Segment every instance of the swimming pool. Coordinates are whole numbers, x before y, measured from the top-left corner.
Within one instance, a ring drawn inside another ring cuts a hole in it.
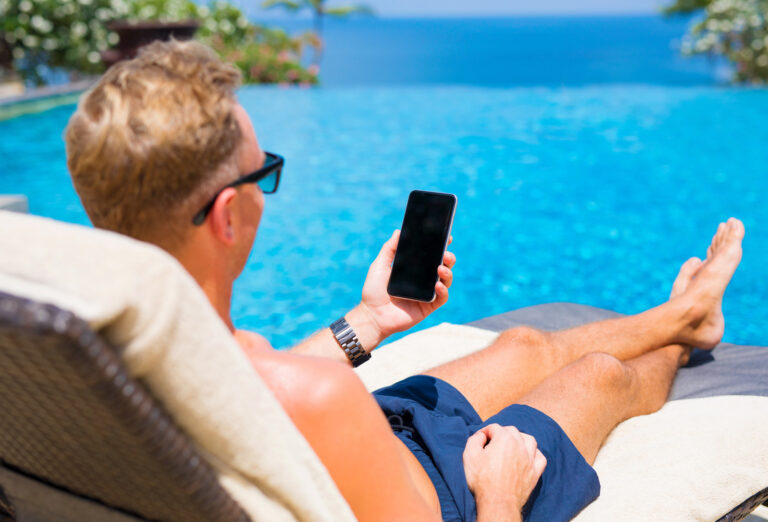
[[[726,295],[726,341],[768,345],[768,210],[766,206],[768,150],[768,91],[707,88],[605,86],[557,89],[417,88],[284,90],[275,88],[243,88],[239,98],[252,116],[263,147],[286,156],[287,165],[279,193],[269,197],[253,255],[236,287],[232,313],[237,326],[260,331],[277,346],[288,346],[335,319],[357,302],[369,263],[400,222],[409,190],[416,188],[454,192],[459,196],[452,249],[458,256],[450,302],[420,327],[446,321],[460,323],[523,306],[554,301],[571,301],[632,313],[664,301],[680,264],[691,255],[703,255],[717,223],[734,214],[744,220],[747,230],[744,259]],[[88,223],[66,172],[62,132],[74,106],[0,122],[0,193],[27,193],[33,213],[73,222]]]

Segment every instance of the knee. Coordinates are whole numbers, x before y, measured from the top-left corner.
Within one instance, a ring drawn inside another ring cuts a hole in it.
[[[514,344],[538,347],[549,346],[549,333],[527,326],[519,326],[504,331],[499,335],[499,340],[506,344]]]
[[[589,375],[591,380],[605,387],[618,388],[627,386],[633,377],[632,369],[615,357],[606,353],[598,352],[594,352],[586,355],[577,361],[577,364]]]

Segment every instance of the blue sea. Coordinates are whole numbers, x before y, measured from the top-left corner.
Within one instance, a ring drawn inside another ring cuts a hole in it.
[[[445,35],[461,33],[466,49],[451,63],[446,57],[461,46],[454,41],[423,39],[417,47],[404,41],[405,27],[417,38],[431,24],[423,20],[360,20],[329,28],[322,88],[244,87],[238,96],[252,117],[263,147],[287,157],[280,192],[270,195],[252,256],[234,291],[233,316],[237,326],[257,330],[278,347],[290,346],[330,322],[357,303],[368,266],[383,243],[400,224],[408,193],[415,188],[453,192],[459,197],[451,248],[458,257],[449,303],[418,328],[445,322],[461,323],[527,305],[568,300],[632,314],[665,301],[680,264],[692,255],[703,256],[718,222],[734,214],[747,224],[743,261],[725,297],[726,341],[766,345],[768,326],[768,209],[764,204],[768,183],[764,168],[768,161],[768,91],[723,87],[716,63],[678,58],[672,41],[685,24],[641,18],[576,19],[572,23],[594,28],[574,43],[549,44],[550,55],[541,47],[562,19],[499,20],[493,33],[508,44],[485,42],[486,20],[435,20],[433,30]],[[0,123],[0,193],[27,193],[33,213],[84,224],[88,222],[68,178],[61,134],[74,107],[70,105]],[[374,49],[381,50],[375,65],[334,65],[339,55],[366,56]],[[469,46],[508,57],[504,67],[489,68],[499,60],[483,57],[472,72]],[[418,68],[408,46],[435,58]],[[503,36],[502,25],[521,27],[514,38]],[[647,33],[648,24],[666,28],[656,39]],[[391,23],[396,36],[386,40],[384,27]],[[579,35],[572,27],[563,33]]]
[[[676,86],[707,85],[721,83],[729,77],[728,67],[721,61],[705,57],[684,58],[679,49],[681,40],[692,20],[688,17],[665,18],[659,15],[637,16],[481,18],[463,19],[382,19],[376,18],[326,19],[324,32],[325,48],[321,70],[323,85],[327,87],[429,85],[462,85],[500,87],[523,86],[578,86],[600,84],[646,84]],[[311,28],[310,21],[276,21],[294,35]],[[305,58],[312,57],[311,51],[306,51]]]

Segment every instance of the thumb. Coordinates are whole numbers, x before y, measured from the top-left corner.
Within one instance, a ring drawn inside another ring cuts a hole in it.
[[[372,265],[372,267],[388,269],[393,262],[399,239],[400,234],[400,230],[395,230],[389,240],[384,243],[381,250]]]

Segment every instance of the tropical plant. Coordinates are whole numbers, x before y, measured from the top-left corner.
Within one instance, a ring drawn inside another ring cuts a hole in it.
[[[323,41],[323,23],[325,16],[329,16],[338,18],[342,18],[358,14],[367,15],[371,15],[375,12],[368,6],[359,4],[355,5],[337,6],[331,7],[327,6],[325,0],[264,0],[262,7],[267,9],[277,7],[296,13],[307,10],[311,12],[314,20],[314,39],[310,35],[307,40],[315,49],[314,60],[314,64],[318,66],[322,57]]]
[[[702,11],[704,15],[694,23],[683,41],[682,49],[685,54],[707,54],[724,56],[734,64],[733,80],[742,83],[768,83],[768,0],[678,0],[665,11],[669,13],[688,13]]]
[[[0,0],[0,57],[10,54],[13,59],[13,66],[24,80],[39,85],[45,83],[52,69],[68,70],[72,75],[85,74],[97,74],[104,71],[100,53],[118,42],[118,36],[108,28],[110,22],[156,20],[165,21],[200,20],[198,39],[214,47],[223,57],[232,57],[243,72],[244,81],[248,83],[269,82],[302,83],[313,84],[317,82],[317,69],[301,67],[301,53],[306,43],[304,39],[290,37],[284,31],[251,24],[239,9],[227,2],[220,0],[201,6],[190,0]]]
[[[662,9],[665,14],[686,14],[696,12],[706,8],[712,3],[712,0],[676,0],[673,4]]]
[[[232,45],[226,42],[226,38],[216,32],[207,37],[207,43],[220,54],[225,61],[233,63],[239,67],[246,83],[264,83],[297,84],[307,86],[318,83],[318,70],[316,66],[303,67],[300,62],[300,56],[303,45],[300,39],[293,38],[282,30],[270,28],[263,26],[254,26],[252,35],[249,39],[238,45]]]
[[[5,46],[11,50],[15,67],[24,78],[38,84],[44,83],[44,78],[49,68],[66,68],[88,74],[99,72],[101,67],[100,52],[117,42],[117,36],[108,31],[105,24],[114,18],[111,0],[93,0],[89,2],[79,2],[75,0],[0,0],[0,38]]]

